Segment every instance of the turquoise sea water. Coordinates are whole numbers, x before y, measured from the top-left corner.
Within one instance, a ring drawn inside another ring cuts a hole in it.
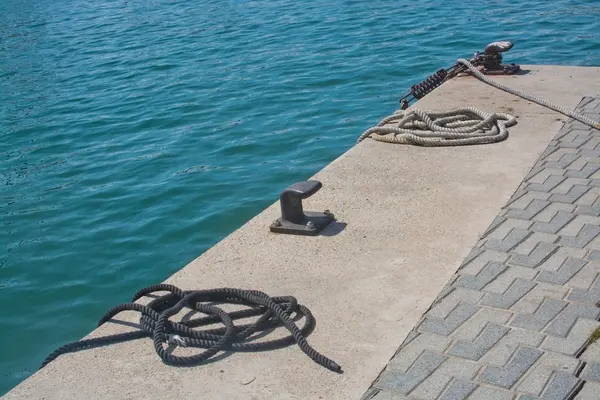
[[[281,189],[296,181],[305,179],[351,147],[361,132],[395,110],[399,96],[413,83],[496,40],[511,39],[517,44],[506,57],[507,62],[573,65],[600,65],[600,4],[597,0],[579,1],[346,1],[336,0],[208,1],[0,0],[0,339],[4,346],[0,364],[0,395],[31,374],[50,351],[89,332],[106,309],[129,298],[138,288],[162,281],[274,201]]]

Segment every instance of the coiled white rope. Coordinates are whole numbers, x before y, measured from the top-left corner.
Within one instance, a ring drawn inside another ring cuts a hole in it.
[[[356,142],[359,143],[368,137],[383,142],[402,144],[411,144],[423,146],[446,146],[486,144],[502,141],[509,137],[507,128],[516,124],[516,120],[512,115],[501,113],[487,113],[473,107],[466,107],[446,112],[431,112],[418,109],[400,110],[382,120],[379,124],[366,130]],[[600,130],[600,123],[584,116],[540,98],[503,85],[489,78],[480,72],[467,59],[459,59],[458,62],[468,68],[477,78],[494,87],[566,115]]]
[[[400,110],[391,116],[385,118],[377,126],[370,128],[359,137],[357,144],[368,137],[383,142],[405,144],[412,144],[424,146],[447,146],[481,144],[493,143],[505,140],[508,136],[507,128],[516,124],[516,119],[509,114],[497,113],[491,114],[472,107],[468,107],[445,112],[431,112],[418,109]]]

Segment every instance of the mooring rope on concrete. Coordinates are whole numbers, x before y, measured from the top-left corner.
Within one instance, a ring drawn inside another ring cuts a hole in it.
[[[568,116],[585,124],[597,129],[600,129],[600,122],[591,119],[573,111],[560,106],[541,98],[537,96],[531,95],[522,91],[515,89],[509,87],[491,79],[482,73],[466,59],[459,59],[457,62],[465,66],[480,80],[494,87],[530,101]]]
[[[370,128],[359,137],[357,144],[369,136],[378,141],[402,144],[413,144],[423,146],[448,146],[482,144],[498,142],[504,140],[509,136],[507,128],[516,124],[516,120],[512,115],[501,113],[490,114],[473,107],[466,107],[455,110],[444,112],[431,112],[418,109],[400,110],[394,114],[382,120],[377,126]]]
[[[119,305],[108,311],[99,321],[99,327],[122,311],[136,311],[141,314],[140,323],[141,330],[95,338],[81,340],[64,345],[49,355],[42,364],[40,369],[63,354],[144,337],[152,337],[155,350],[158,355],[166,364],[184,366],[195,365],[206,361],[221,351],[237,351],[241,352],[270,350],[277,349],[296,343],[305,354],[318,364],[334,372],[342,372],[341,367],[332,360],[321,354],[309,345],[306,338],[315,328],[316,321],[309,309],[299,303],[293,296],[271,297],[260,291],[226,288],[192,291],[184,291],[172,285],[160,284],[141,289],[134,296],[132,302]],[[267,341],[257,342],[254,334],[281,326],[287,328],[291,334],[285,337]],[[177,322],[168,319],[185,308],[208,316]],[[187,356],[176,356],[168,349],[169,345],[206,349],[198,354]],[[135,303],[138,299],[156,292],[168,292],[156,298],[146,305]],[[240,305],[248,307],[239,311],[226,312],[214,303]],[[236,326],[233,321],[261,315],[254,323]],[[226,327],[206,330],[192,329],[222,322]],[[305,321],[302,328],[298,328],[294,320],[303,317]]]
[[[449,146],[486,144],[503,141],[508,137],[508,127],[516,125],[516,119],[511,115],[503,113],[487,113],[472,106],[444,112],[434,112],[417,109],[399,110],[392,115],[385,118],[375,126],[368,129],[358,138],[357,144],[369,137],[377,141],[401,144],[410,144],[422,146]],[[594,120],[538,97],[507,86],[488,78],[466,59],[460,59],[456,62],[463,65],[482,81],[492,86],[563,114],[595,128],[600,130],[600,122]]]

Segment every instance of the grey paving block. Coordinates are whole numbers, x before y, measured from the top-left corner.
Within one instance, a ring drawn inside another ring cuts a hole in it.
[[[523,266],[531,268],[535,268],[550,257],[558,248],[558,246],[548,243],[540,242],[529,255],[525,255],[519,254],[512,257],[509,262],[510,264]]]
[[[593,163],[589,163],[589,162],[585,164],[585,166],[580,170],[568,170],[565,174],[565,176],[570,177],[583,178],[587,179],[600,169],[600,165]]]
[[[565,226],[576,216],[563,210],[557,212],[550,222],[546,223],[542,222],[536,222],[531,228],[532,231],[537,232],[550,233],[555,234],[561,230]]]
[[[510,256],[504,252],[486,249],[482,249],[477,255],[472,251],[469,255],[471,258],[464,262],[460,268],[459,273],[467,275],[475,275],[479,274],[484,267],[490,262],[497,262],[502,263],[506,261]],[[472,258],[471,255],[474,255]]]
[[[505,365],[508,361],[511,355],[520,347],[538,348],[546,336],[542,333],[514,328],[510,330],[504,337],[489,350],[487,354],[480,359],[479,363],[486,365]]]
[[[400,349],[388,363],[388,369],[400,372],[406,372],[422,353],[426,351],[431,351],[439,353],[443,353],[450,344],[452,340],[446,336],[442,336],[429,333],[420,333],[411,341]]]
[[[483,297],[483,293],[473,289],[458,287],[454,287],[447,295],[435,303],[425,316],[431,318],[438,318],[445,319],[460,303],[475,304]]]
[[[448,357],[429,351],[424,351],[417,359],[413,365],[404,373],[387,369],[383,372],[374,386],[380,389],[386,389],[399,392],[405,395],[409,394],[416,386],[424,380],[440,366]]]
[[[524,209],[509,209],[506,214],[506,217],[520,219],[525,220],[529,220],[540,212],[550,204],[548,200],[535,199]]]
[[[544,389],[547,387],[554,377],[556,372],[561,372],[571,376],[575,375],[582,365],[581,361],[571,356],[550,352],[546,352],[540,359],[531,369],[521,382],[516,386],[515,390],[521,392],[533,394],[537,396],[541,396]]]
[[[507,236],[503,240],[493,239],[488,239],[484,246],[489,249],[505,252],[507,252],[511,250],[527,238],[533,232],[523,229],[514,228],[516,229],[511,230]]]
[[[578,206],[576,210],[575,211],[576,214],[581,215],[587,215],[596,217],[600,217],[600,206],[597,201],[594,205],[590,206]]]
[[[559,149],[555,140],[552,140],[542,154],[540,156],[540,160],[544,160],[551,156],[551,155]],[[567,133],[565,130],[565,134]]]
[[[408,397],[399,393],[391,391],[378,389],[379,388],[370,388],[360,400],[407,400]]]
[[[442,393],[451,383],[455,378],[467,381],[472,380],[475,376],[480,367],[477,363],[471,362],[466,360],[450,357],[444,362],[428,377],[413,390],[410,394],[411,397],[427,400],[428,399],[438,399]]]
[[[557,202],[571,204],[575,203],[578,199],[584,195],[590,188],[589,186],[579,185],[574,185],[567,194],[553,194],[550,198],[550,202]]]
[[[514,393],[510,391],[504,390],[497,388],[483,386],[479,386],[468,398],[470,400],[512,400],[514,397]]]
[[[563,308],[568,304],[563,301],[552,299],[545,299],[533,314],[520,314],[516,316],[511,325],[512,326],[530,330],[540,331],[554,318],[558,315]]]
[[[487,306],[506,309],[512,307],[515,303],[536,286],[536,284],[530,280],[516,279],[507,290],[503,294],[491,293],[487,293],[483,299],[482,304]]]
[[[578,378],[573,375],[562,372],[556,372],[548,384],[541,397],[542,400],[563,400],[571,398],[575,394],[577,389],[580,388],[583,382]]]
[[[542,345],[542,349],[573,356],[579,354],[588,340],[590,336],[600,324],[600,322],[588,319],[579,318],[576,322],[566,337],[548,336],[546,340]]]
[[[489,262],[476,276],[468,275],[460,275],[453,285],[456,286],[479,290],[480,290],[493,280],[505,270],[508,268],[505,264],[497,262]]]
[[[532,281],[539,272],[535,268],[512,265],[509,260],[510,269],[509,268],[484,288],[484,291],[490,293],[504,293],[513,284],[514,280],[519,278],[524,280],[528,280]]]
[[[537,349],[527,348],[520,348],[517,351],[505,366],[501,367],[495,366],[487,366],[484,370],[480,378],[483,383],[489,384],[506,388],[511,388],[523,374],[527,372],[543,353],[543,352]]]
[[[600,382],[600,364],[588,364],[583,371],[582,376],[582,378],[588,381],[593,381]]]
[[[503,224],[507,219],[507,218],[508,217],[499,215],[500,216],[495,217],[495,218],[487,229],[482,236],[481,239],[485,238],[497,228]]]
[[[447,387],[446,389],[439,398],[439,400],[462,400],[467,399],[470,394],[477,388],[476,384],[468,380],[454,378]]]
[[[478,337],[472,342],[459,340],[449,350],[448,354],[458,357],[460,357],[472,360],[478,360],[508,332],[510,328],[494,324],[487,324]]]
[[[539,281],[557,284],[558,285],[563,285],[568,282],[571,278],[581,270],[587,263],[586,261],[568,257],[559,268],[557,271],[541,271],[535,280]]]
[[[564,237],[559,241],[559,245],[579,248],[583,248],[587,245],[600,234],[600,226],[597,225],[585,224],[579,233],[574,237]]]
[[[587,259],[591,261],[600,261],[600,251],[598,250],[593,250],[588,253]]]
[[[596,400],[600,399],[600,383],[592,382],[585,382],[582,389],[576,396],[573,400]]]
[[[564,148],[578,148],[584,144],[589,140],[589,138],[586,134],[585,136],[578,136],[575,138],[569,141],[562,141],[564,140],[559,141],[559,147]]]
[[[600,315],[600,308],[586,304],[570,303],[559,315],[545,331],[546,333],[557,336],[567,336],[569,332],[574,325],[578,318],[584,318],[596,320]]]
[[[587,346],[586,350],[578,357],[582,360],[588,363],[593,364],[600,364],[600,341],[595,341]]]
[[[596,305],[596,303],[600,302],[600,279],[597,277],[588,291],[576,288],[571,293],[568,298],[568,300],[587,303],[591,305]]]
[[[550,192],[556,187],[562,183],[566,178],[562,176],[551,175],[542,184],[530,183],[525,187],[525,190],[529,191]]]
[[[565,169],[573,162],[579,157],[575,152],[566,152],[562,151],[559,159],[555,161],[546,161],[543,165],[547,168],[556,168]],[[558,147],[563,149],[566,148],[572,148],[569,146],[564,146],[562,139],[558,144]]]

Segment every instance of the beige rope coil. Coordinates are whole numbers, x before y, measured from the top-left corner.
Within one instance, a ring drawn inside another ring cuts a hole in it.
[[[385,118],[377,125],[366,130],[356,142],[359,143],[368,137],[383,142],[402,144],[411,144],[423,146],[446,146],[486,144],[502,141],[509,137],[507,128],[516,124],[516,119],[512,115],[501,113],[487,113],[473,107],[466,107],[446,112],[434,112],[417,109],[400,110]],[[600,130],[600,123],[584,116],[540,98],[503,85],[487,77],[479,71],[467,60],[459,58],[458,62],[466,67],[480,80],[499,89],[528,100],[561,113]]]
[[[512,115],[501,113],[487,113],[472,107],[466,107],[446,112],[431,112],[418,109],[400,110],[393,115],[385,118],[377,126],[370,128],[359,137],[357,144],[369,136],[378,141],[401,144],[413,144],[423,146],[448,146],[482,144],[498,142],[504,140],[509,136],[507,128],[516,124],[516,120]]]

